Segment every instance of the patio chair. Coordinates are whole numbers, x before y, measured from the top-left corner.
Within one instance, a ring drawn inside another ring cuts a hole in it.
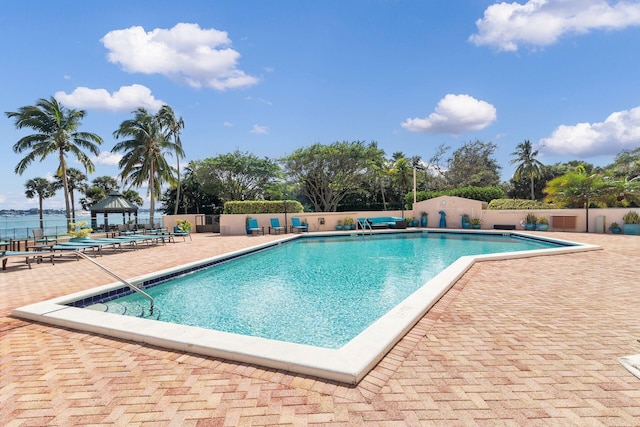
[[[308,224],[303,224],[299,217],[292,217],[291,219],[292,223],[291,228],[294,233],[297,229],[298,230],[302,232],[308,232]]]
[[[248,221],[247,226],[247,230],[251,232],[251,235],[258,234],[263,234],[264,236],[264,227],[259,227],[257,219],[253,218],[249,218]]]
[[[280,225],[279,220],[279,218],[270,218],[269,234],[271,234],[271,231],[274,230],[274,234],[280,234],[283,230],[284,232],[284,227]]]
[[[57,241],[57,237],[53,236],[45,236],[44,233],[43,229],[33,229],[34,242],[34,246],[48,245],[50,243],[56,243]]]
[[[183,241],[187,241],[186,240],[187,235],[192,241],[191,233],[189,231],[185,231],[183,230],[178,226],[174,226],[172,236],[174,236],[183,237]]]

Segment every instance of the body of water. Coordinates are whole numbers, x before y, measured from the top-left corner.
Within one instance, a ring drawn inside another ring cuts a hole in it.
[[[27,238],[33,237],[32,230],[41,228],[40,224],[39,215],[0,215],[0,240]],[[43,217],[43,227],[45,235],[62,235],[67,233],[67,220],[64,214],[45,214]],[[108,214],[108,223],[111,225],[123,224],[123,214]],[[78,223],[84,221],[91,227],[91,218],[88,212],[76,213],[75,221]],[[138,224],[149,223],[149,212],[143,212],[138,214]],[[100,213],[97,217],[97,226],[101,228],[104,224],[104,215]],[[154,217],[154,222],[161,222],[163,213],[157,211]],[[124,220],[125,222],[129,220],[128,213]],[[135,220],[133,214],[130,219]]]

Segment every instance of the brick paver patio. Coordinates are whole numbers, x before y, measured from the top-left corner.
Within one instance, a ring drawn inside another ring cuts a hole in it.
[[[17,260],[10,260],[6,271],[0,272],[0,426],[120,425],[125,426],[372,425],[603,426],[640,426],[640,381],[620,365],[617,357],[640,353],[640,237],[552,232],[553,236],[602,246],[602,251],[475,264],[463,277],[357,387],[352,387],[293,374],[147,346],[9,317],[13,308],[114,281],[87,261],[68,260],[33,265],[31,270]],[[277,238],[273,236],[224,236],[197,233],[190,241],[102,256],[98,261],[127,278]]]

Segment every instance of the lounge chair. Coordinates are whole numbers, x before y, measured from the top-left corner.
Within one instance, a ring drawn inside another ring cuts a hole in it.
[[[49,257],[52,263],[54,263],[53,257],[53,253],[44,253],[41,251],[0,251],[0,258],[2,261],[2,270],[6,270],[6,267],[8,259],[14,257],[24,257],[29,269],[31,269],[31,258],[38,258],[38,260],[44,257]]]
[[[44,233],[43,229],[33,229],[34,243],[35,246],[48,245],[51,243],[56,243],[57,241],[57,237],[53,236],[45,236]]]
[[[302,232],[308,232],[308,224],[303,224],[300,219],[300,218],[296,217],[292,217],[291,219],[292,223],[291,228],[293,233],[297,230],[301,231]]]
[[[264,236],[264,227],[259,227],[257,219],[253,218],[249,218],[248,221],[247,226],[247,230],[251,232],[251,235],[258,234],[263,234]]]
[[[285,227],[281,226],[279,222],[279,218],[270,218],[269,234],[271,234],[272,229],[273,230],[275,235],[276,234],[280,234],[283,230],[284,232]]]
[[[183,237],[183,241],[187,241],[186,240],[187,235],[192,241],[191,232],[182,230],[179,226],[174,226],[173,231],[173,233],[171,233],[171,237]]]

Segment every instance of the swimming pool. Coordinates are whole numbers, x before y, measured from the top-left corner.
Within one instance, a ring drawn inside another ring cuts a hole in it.
[[[357,236],[297,239],[256,253],[147,287],[145,291],[155,299],[154,319],[162,321],[327,348],[340,348],[461,256],[551,248],[559,245],[530,239],[520,239],[505,235],[398,233]],[[140,317],[148,302],[136,292],[114,299],[110,296],[91,307],[104,311]]]
[[[135,283],[158,284],[170,276],[177,277],[209,265],[217,265],[213,270],[222,271],[227,269],[242,282],[253,276],[261,278],[262,293],[253,288],[242,289],[243,297],[258,295],[258,299],[248,303],[251,313],[240,313],[254,321],[269,317],[275,307],[285,307],[300,295],[309,295],[308,288],[337,287],[353,287],[359,274],[371,274],[379,279],[365,286],[365,299],[361,293],[351,297],[357,304],[349,305],[343,296],[330,295],[336,301],[325,314],[309,313],[311,321],[293,320],[285,329],[301,331],[303,339],[282,341],[280,337],[264,336],[260,333],[241,335],[236,331],[204,329],[201,325],[183,325],[80,309],[74,306],[102,304],[105,298],[123,292],[122,283],[99,287],[91,293],[80,293],[14,310],[14,315],[151,344],[316,376],[356,384],[429,309],[476,260],[500,259],[586,250],[595,248],[554,240],[555,249],[541,249],[549,246],[515,233],[404,232],[400,234],[344,237],[285,237],[276,244],[264,245],[245,250],[142,278]],[[345,335],[329,326],[327,318],[336,317],[335,325],[342,330],[346,318],[334,315],[344,304],[346,314],[355,308],[361,309],[353,318],[360,321],[368,311],[377,312],[371,319],[363,320]],[[469,244],[482,234],[481,246],[509,241],[517,246],[502,247],[500,254],[481,255]],[[440,245],[454,242],[469,250],[449,260]],[[303,287],[284,288],[281,279],[286,276],[294,276]],[[305,337],[312,328],[320,332],[320,342],[307,342]],[[313,247],[325,245],[346,245],[337,250],[312,251]],[[425,263],[439,265],[445,269],[439,272],[420,270]],[[275,316],[276,323],[288,323],[290,315],[286,312]],[[390,304],[372,309],[372,304],[362,303],[368,298],[377,303],[389,300]],[[264,276],[272,277],[268,296],[264,291]],[[322,306],[327,296],[323,293],[311,306]],[[396,284],[400,281],[410,282],[408,289],[398,290]],[[535,244],[533,250],[521,251],[523,242]],[[332,273],[314,270],[324,264],[328,264]],[[324,343],[327,336],[340,336],[338,342]],[[162,290],[164,284],[145,289],[151,293]],[[393,266],[390,273],[377,269],[385,264]],[[317,284],[311,281],[314,275],[327,279]],[[161,319],[165,311],[164,304],[157,303]],[[379,289],[375,297],[370,297],[371,286]],[[247,275],[239,274],[233,265],[238,265]],[[278,262],[269,257],[269,253],[277,254]],[[365,250],[364,244],[374,243],[373,247]],[[206,307],[210,301],[198,299]],[[327,259],[319,260],[322,253],[326,254]],[[431,244],[430,250],[425,249],[425,243]],[[235,283],[231,288],[242,288]],[[396,245],[409,243],[402,248]]]

